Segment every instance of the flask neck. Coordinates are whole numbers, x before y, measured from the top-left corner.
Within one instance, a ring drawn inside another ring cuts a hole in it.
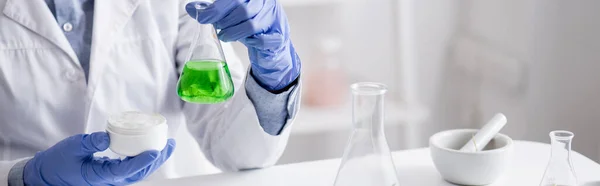
[[[383,132],[384,121],[384,95],[386,91],[385,87],[383,85],[374,83],[360,83],[352,85],[353,91],[353,123],[354,129],[367,130],[371,130],[375,132]]]
[[[573,136],[569,136],[569,135],[566,136],[562,134],[552,134],[550,135],[551,139],[551,160],[555,161],[556,160],[561,161],[570,160],[571,146]]]

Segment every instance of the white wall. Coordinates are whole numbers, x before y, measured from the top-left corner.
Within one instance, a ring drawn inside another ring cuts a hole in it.
[[[535,6],[537,7],[534,41],[534,61],[531,73],[530,113],[530,122],[537,125],[529,131],[539,131],[539,129],[555,129],[562,128],[575,132],[574,149],[596,160],[600,161],[600,110],[600,66],[600,24],[597,19],[600,15],[600,1],[591,0],[579,1],[565,1],[554,0],[550,1],[538,1]],[[528,138],[548,137],[541,134],[533,136]]]
[[[400,63],[399,69],[402,74],[398,77],[404,89],[400,96],[407,100],[411,104],[415,102],[428,109],[436,108],[440,103],[438,100],[438,93],[443,90],[443,73],[448,61],[448,50],[458,25],[459,8],[461,3],[457,1],[417,0],[399,0],[398,15],[400,21],[398,34],[401,36],[398,42],[401,45],[398,52],[401,53],[398,63]],[[427,146],[429,136],[445,127],[450,127],[451,125],[440,122],[443,117],[438,113],[434,113],[432,116],[408,133],[410,142],[410,148]]]
[[[465,40],[473,41],[474,46],[458,52],[456,47],[450,50],[455,60],[450,61],[442,76],[444,82],[440,93],[435,111],[436,119],[441,122],[447,122],[451,126],[478,126],[497,112],[504,112],[510,121],[503,132],[516,139],[549,142],[548,132],[557,129],[569,130],[575,132],[574,149],[595,160],[600,161],[600,138],[597,134],[600,130],[600,97],[600,77],[599,70],[600,28],[597,19],[600,15],[600,1],[517,0],[487,1],[470,0],[461,6],[460,24],[454,43]],[[470,62],[465,62],[468,57],[475,58]],[[490,52],[496,55],[481,54]]]
[[[444,64],[447,60],[447,49],[454,34],[457,26],[458,8],[460,4],[455,1],[421,0],[412,0],[412,10],[413,16],[412,25],[406,25],[408,29],[412,29],[413,51],[414,58],[412,59],[416,67],[415,80],[418,85],[416,89],[417,98],[421,104],[432,106],[435,94],[439,90],[440,80],[440,73]]]

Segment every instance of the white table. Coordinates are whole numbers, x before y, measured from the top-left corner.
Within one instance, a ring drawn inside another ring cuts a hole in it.
[[[209,186],[228,186],[233,185],[256,186],[332,186],[341,159],[324,160],[276,166],[264,169],[242,172],[225,173],[184,178],[169,180],[165,180],[142,183],[139,185],[186,185]],[[514,158],[512,165],[505,173],[502,179],[490,186],[538,186],[549,159],[550,148],[548,144],[520,141],[515,141]],[[449,186],[454,185],[444,181],[434,167],[427,148],[392,152],[401,186]],[[600,165],[578,153],[572,153],[572,160],[580,183],[595,183],[590,185],[600,186]]]

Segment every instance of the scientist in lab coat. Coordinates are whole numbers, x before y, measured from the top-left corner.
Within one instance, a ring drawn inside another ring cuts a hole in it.
[[[287,18],[280,4],[275,0],[218,0],[206,9],[196,12],[193,2],[170,0],[0,0],[0,185],[123,185],[137,182],[148,177],[179,177],[180,173],[206,165],[205,159],[224,172],[266,167],[275,164],[284,149],[299,102],[300,61],[290,40]],[[225,45],[225,53],[235,86],[235,95],[223,104],[205,105],[185,103],[176,95],[176,84],[198,23],[213,24],[219,31],[218,38],[226,42],[239,41],[247,47],[251,65],[246,71],[229,45]],[[94,153],[105,151],[111,141],[104,131],[108,115],[130,110],[159,113],[168,119],[170,139],[163,151],[148,151],[122,160],[94,157]]]

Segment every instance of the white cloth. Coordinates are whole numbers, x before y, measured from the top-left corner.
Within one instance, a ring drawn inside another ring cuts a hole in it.
[[[288,105],[289,119],[280,135],[272,136],[264,132],[259,124],[254,107],[246,94],[243,84],[247,74],[238,58],[233,55],[226,56],[236,90],[234,97],[226,103],[213,105],[199,105],[183,103],[176,94],[177,76],[183,65],[197,23],[187,15],[184,9],[185,1],[141,0],[103,0],[95,2],[94,20],[89,79],[87,86],[83,71],[75,54],[45,3],[41,0],[0,0],[0,102],[0,186],[6,184],[9,170],[20,158],[31,156],[36,152],[46,149],[64,138],[74,134],[104,131],[107,115],[129,110],[161,113],[168,119],[170,136],[178,141],[174,156],[151,178],[169,178],[218,172],[206,159],[223,170],[235,170],[268,166],[274,164],[284,150],[295,113],[298,108],[299,88],[295,88],[289,96]],[[226,54],[235,54],[230,45],[224,45]]]

